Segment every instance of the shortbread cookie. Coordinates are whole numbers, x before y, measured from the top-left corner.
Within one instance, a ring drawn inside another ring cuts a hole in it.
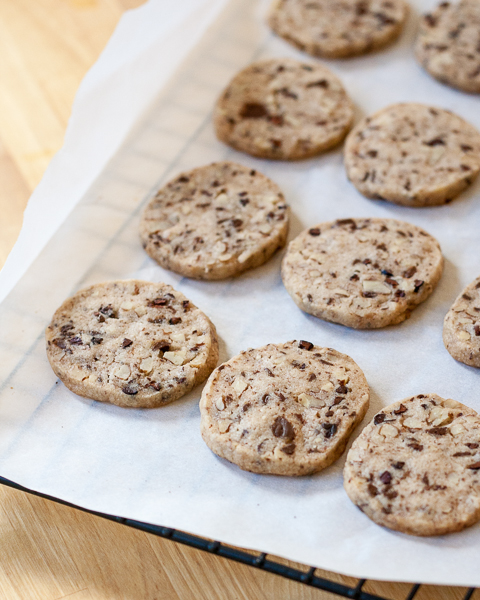
[[[408,317],[413,309],[430,295],[442,275],[443,259],[439,244],[433,237],[420,228],[405,222],[389,219],[344,219],[333,222],[322,223],[306,230],[290,243],[282,265],[282,276],[285,287],[297,305],[306,312],[320,318],[354,328],[378,328],[402,322]]]
[[[348,177],[360,193],[370,198],[384,200],[408,206],[419,207],[447,203],[472,183],[480,171],[480,133],[471,125],[458,116],[448,111],[415,103],[405,103],[388,106],[359,123],[348,136],[345,146],[345,163]]]
[[[268,19],[271,28],[280,36],[297,47],[315,56],[331,58],[340,58],[359,55],[386,45],[397,38],[403,27],[408,11],[408,5],[402,0],[314,0],[276,0],[271,7]]]
[[[277,185],[259,172],[231,162],[219,162],[181,174],[159,191],[145,209],[140,227],[141,238],[146,252],[163,267],[191,278],[217,280],[236,275],[266,262],[277,249],[284,246],[288,232],[288,209],[283,195]]]
[[[257,473],[297,476],[314,473],[327,467],[342,454],[353,429],[363,418],[369,405],[369,388],[363,373],[356,363],[349,357],[329,348],[321,348],[306,340],[277,344],[272,344],[243,352],[217,368],[210,377],[203,391],[200,404],[201,416],[201,432],[204,440],[212,451],[243,469]]]
[[[214,113],[214,126],[219,139],[237,149],[258,157],[287,160],[302,159],[330,149],[343,140],[353,123],[353,107],[339,79],[323,65],[309,64],[285,58],[260,61],[249,66],[234,77],[218,100]]]
[[[409,534],[423,536],[444,534],[461,530],[480,519],[480,416],[472,409],[453,400],[446,400],[434,394],[416,396],[393,404],[379,412],[354,442],[348,454],[344,474],[344,486],[349,497],[369,518],[380,525]]]
[[[70,390],[84,397],[125,407],[146,408],[157,407],[177,399],[208,377],[218,361],[218,345],[215,328],[208,318],[183,295],[166,284],[132,280],[97,284],[78,292],[58,309],[46,331],[47,355],[54,372]]]
[[[453,358],[461,362],[474,367],[480,367],[480,276],[474,282],[467,286],[451,307],[445,318],[443,330],[443,340],[446,348]]]
[[[422,18],[416,46],[416,56],[421,65],[434,77],[442,82],[466,92],[475,93],[480,93],[480,2],[476,0],[461,0],[457,2],[443,2],[433,11]]]

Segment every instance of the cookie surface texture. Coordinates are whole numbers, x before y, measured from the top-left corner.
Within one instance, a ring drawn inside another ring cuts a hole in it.
[[[353,123],[353,106],[340,81],[331,71],[322,65],[305,63],[286,58],[260,61],[249,66],[235,76],[221,95],[214,110],[214,124],[217,138],[236,149],[258,157],[285,160],[302,159],[330,149],[343,140]]]
[[[446,348],[453,358],[467,365],[480,368],[480,276],[473,282],[467,286],[456,300],[448,312],[444,320],[443,339]]]
[[[309,0],[276,0],[271,7],[268,19],[269,25],[276,33],[295,46],[315,56],[330,58],[343,58],[362,54],[381,47],[396,39],[402,30],[408,11],[407,3],[402,0],[317,0],[313,3]]]
[[[84,397],[125,407],[144,408],[157,407],[177,399],[208,377],[218,361],[218,345],[215,328],[208,318],[183,295],[168,285],[135,280],[97,284],[80,291],[65,302],[55,313],[51,323],[46,329],[47,355],[54,372],[70,390]]]
[[[338,458],[344,450],[349,436],[357,423],[361,421],[369,405],[369,388],[362,371],[350,357],[328,348],[321,348],[306,341],[295,341],[282,344],[273,344],[243,352],[217,368],[210,377],[204,389],[200,404],[202,437],[212,451],[243,469],[257,473],[297,476],[310,474],[324,469]]]
[[[434,77],[441,82],[469,93],[480,93],[480,3],[476,0],[462,0],[458,2],[442,2],[434,11],[422,17],[419,33],[416,44],[416,57],[420,64]]]
[[[140,225],[140,234],[145,251],[163,267],[191,278],[216,280],[234,276],[264,263],[280,248],[284,246],[288,232],[288,207],[278,186],[259,172],[231,162],[220,162],[192,170],[178,176],[159,191],[146,207]]]
[[[453,400],[446,400],[434,394],[416,396],[391,405],[379,412],[354,442],[348,454],[344,474],[344,487],[351,500],[371,519],[378,524],[405,533],[422,536],[438,535],[462,530],[480,519],[480,416],[472,409]]]
[[[430,295],[440,278],[443,270],[443,259],[439,244],[434,238],[418,227],[396,219],[346,219],[319,224],[304,231],[290,243],[282,264],[282,279],[287,290],[297,305],[304,311],[317,317],[353,328],[366,329],[383,327],[404,321],[415,307]]]
[[[419,207],[446,204],[471,184],[480,171],[480,134],[475,128],[460,117],[446,110],[415,103],[402,103],[385,108],[359,123],[348,136],[345,146],[345,164],[348,177],[360,193],[369,198],[385,200],[406,206]]]

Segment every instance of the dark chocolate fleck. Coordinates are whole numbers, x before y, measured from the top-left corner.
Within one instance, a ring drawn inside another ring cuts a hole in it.
[[[309,351],[315,346],[310,342],[303,340],[302,339],[299,343],[299,348]]]
[[[333,437],[336,433],[338,428],[336,424],[324,423],[323,422],[322,426],[325,431],[325,438],[329,438]]]
[[[275,437],[279,437],[284,438],[288,440],[293,440],[295,437],[295,432],[293,427],[289,421],[283,417],[277,417],[274,422],[272,426],[272,431]]]
[[[241,118],[248,118],[257,119],[265,117],[268,115],[268,111],[265,105],[258,103],[248,103],[244,104],[240,113]]]
[[[128,384],[122,388],[122,392],[128,395],[136,395],[138,392],[139,391],[137,385],[135,384]]]
[[[296,447],[295,443],[291,443],[281,448],[281,451],[288,455],[292,455],[294,452]]]

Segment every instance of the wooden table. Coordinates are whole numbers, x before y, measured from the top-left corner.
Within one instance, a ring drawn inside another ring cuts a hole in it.
[[[51,502],[0,486],[0,597],[10,600],[24,599],[57,600],[67,597],[72,600],[194,600],[275,600],[293,598],[300,600],[325,600],[334,596],[145,534]],[[52,157],[61,146],[75,93],[84,74],[97,58],[123,12],[141,5],[144,0],[0,0],[0,268],[4,262],[20,230],[23,211],[29,196],[41,178]],[[464,590],[427,586],[415,597],[419,600],[450,600],[463,598]],[[404,600],[410,587],[405,584],[388,584],[369,582],[365,590],[400,600]],[[351,579],[327,573],[327,577],[352,584]],[[473,597],[480,600],[480,592]]]

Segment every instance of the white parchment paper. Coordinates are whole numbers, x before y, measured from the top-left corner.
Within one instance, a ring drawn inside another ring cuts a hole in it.
[[[0,276],[0,289],[5,296],[35,256],[33,262],[0,307],[0,474],[25,486],[95,510],[172,527],[358,577],[393,580],[480,586],[480,524],[458,534],[435,538],[416,538],[378,528],[351,504],[342,488],[343,459],[317,476],[295,479],[248,474],[211,454],[199,435],[199,388],[178,402],[156,410],[127,410],[78,398],[57,381],[45,356],[43,331],[55,309],[78,288],[108,279],[136,277],[173,284],[210,316],[220,335],[222,361],[245,348],[302,338],[349,354],[363,368],[372,390],[371,408],[364,424],[383,406],[412,394],[433,392],[459,400],[480,411],[479,371],[454,362],[442,344],[442,319],[459,291],[480,273],[480,180],[449,206],[418,210],[370,201],[360,196],[346,180],[340,150],[299,163],[274,163],[241,155],[217,142],[211,126],[211,111],[217,95],[236,71],[255,59],[274,56],[302,56],[270,33],[262,21],[266,2],[255,0],[187,0],[180,2],[154,0],[123,21],[111,44],[81,89],[64,149],[57,156],[32,201],[23,234],[5,271]],[[378,331],[354,331],[307,316],[297,309],[280,282],[281,253],[264,266],[226,282],[191,282],[156,266],[143,252],[137,234],[139,215],[152,190],[180,171],[221,159],[232,159],[260,170],[280,184],[292,208],[291,236],[323,220],[361,216],[394,217],[422,226],[439,239],[446,259],[445,273],[436,291],[404,324]],[[378,54],[327,64],[341,77],[361,116],[397,101],[419,101],[452,109],[480,128],[480,100],[442,86],[423,72],[414,61],[412,47],[418,15],[435,3],[430,0],[414,0],[408,28],[399,42]]]

